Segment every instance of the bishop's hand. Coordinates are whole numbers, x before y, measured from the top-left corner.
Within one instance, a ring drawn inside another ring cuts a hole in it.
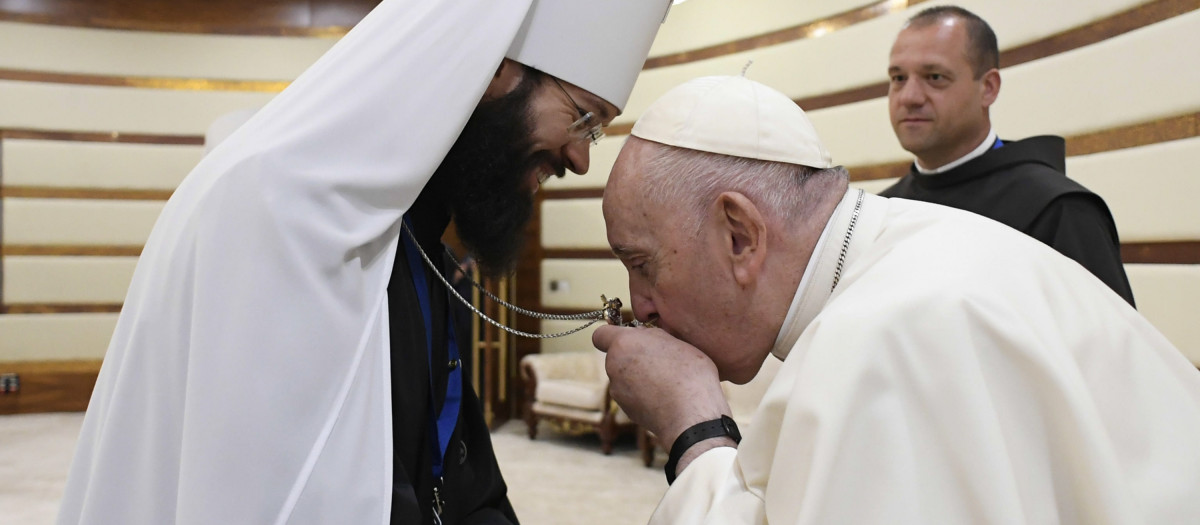
[[[609,377],[612,396],[632,420],[652,432],[668,446],[685,430],[695,424],[719,418],[731,412],[722,390],[716,365],[701,351],[657,328],[609,326],[600,326],[593,334],[592,343],[606,354],[606,370]]]

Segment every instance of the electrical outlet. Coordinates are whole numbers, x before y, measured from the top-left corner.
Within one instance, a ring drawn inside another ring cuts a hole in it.
[[[562,279],[554,279],[549,281],[549,289],[551,292],[566,293],[570,291],[570,285],[568,280]]]
[[[0,394],[4,395],[17,393],[20,389],[19,375],[16,373],[4,373],[0,375]]]

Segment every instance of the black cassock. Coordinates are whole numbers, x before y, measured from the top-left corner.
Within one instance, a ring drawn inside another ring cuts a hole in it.
[[[446,326],[451,300],[443,283],[424,266],[410,269],[402,242],[398,249],[388,291],[391,346],[391,375],[394,457],[392,524],[432,524],[433,477],[430,402],[440,411],[450,373]],[[470,384],[470,368],[463,371],[462,401],[458,419],[445,455],[443,481],[440,492],[445,503],[441,520],[446,524],[518,523],[507,497],[505,484],[498,467],[480,403]],[[444,248],[440,239],[450,218],[419,199],[408,213],[422,248],[435,262],[441,261]],[[430,371],[424,321],[412,277],[411,270],[425,271],[433,316],[433,394],[430,388]],[[468,348],[459,344],[459,356],[466,356]]]
[[[1003,146],[991,148],[984,154],[948,171],[934,175],[920,175],[913,164],[909,173],[879,195],[931,202],[970,211],[1008,225],[1046,244],[1082,265],[1133,306],[1134,299],[1120,256],[1120,244],[1114,220],[1103,199],[1065,175],[1065,140],[1056,136],[1038,136],[1015,142],[1000,141]]]

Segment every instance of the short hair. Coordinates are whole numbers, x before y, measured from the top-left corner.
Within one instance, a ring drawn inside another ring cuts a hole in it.
[[[645,141],[654,146],[647,154],[642,173],[645,177],[646,197],[656,205],[679,205],[687,215],[680,220],[692,223],[693,234],[699,233],[702,225],[701,218],[707,207],[722,192],[735,191],[747,196],[769,216],[791,223],[808,215],[831,194],[844,192],[849,179],[847,171],[841,166],[825,169],[704,152]],[[632,135],[628,140],[645,140]]]
[[[999,54],[996,36],[991,27],[982,18],[963,8],[951,5],[945,5],[926,8],[915,15],[908,20],[906,27],[924,27],[948,18],[956,18],[963,21],[967,32],[968,42],[967,58],[971,64],[976,79],[981,78],[989,69],[999,69]]]

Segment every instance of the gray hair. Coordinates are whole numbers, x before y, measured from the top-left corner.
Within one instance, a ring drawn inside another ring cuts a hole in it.
[[[758,160],[686,149],[651,142],[653,147],[647,152],[643,171],[647,199],[659,206],[678,205],[685,213],[684,221],[691,222],[693,233],[699,233],[701,226],[700,219],[707,208],[719,194],[729,191],[741,193],[753,201],[766,216],[790,224],[809,215],[815,207],[832,196],[840,196],[845,190],[849,179],[847,171],[841,166],[825,169],[820,169],[787,163]],[[628,140],[648,141],[632,136]]]

